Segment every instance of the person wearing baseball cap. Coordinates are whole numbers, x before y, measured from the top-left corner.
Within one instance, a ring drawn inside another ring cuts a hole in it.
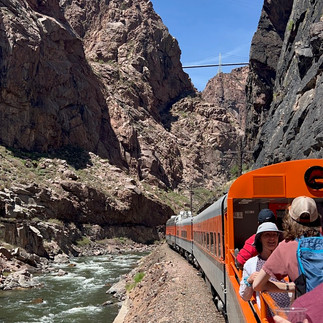
[[[236,266],[242,270],[243,266],[247,260],[257,255],[258,253],[254,245],[255,238],[256,234],[254,234],[246,240],[242,249],[237,253],[236,260]],[[263,209],[259,212],[258,217],[258,225],[263,224],[261,223],[269,222],[276,223],[276,218],[274,212],[269,209]]]
[[[294,199],[289,209],[289,215],[292,220],[303,226],[308,227],[319,227],[321,219],[320,218],[315,201],[311,198],[306,196],[301,196]]]
[[[263,224],[261,223],[269,222],[276,223],[276,218],[274,212],[269,209],[263,209],[259,212],[258,217],[258,224]]]
[[[306,196],[299,196],[294,199],[288,209],[283,220],[284,236],[285,239],[281,242],[268,259],[260,271],[253,283],[253,288],[257,291],[265,290],[270,291],[295,291],[295,286],[294,281],[298,278],[299,274],[297,256],[298,238],[307,237],[320,236],[321,228],[321,217],[318,212],[315,200]],[[271,277],[275,277],[279,280],[287,275],[291,282],[285,284],[285,286],[280,283],[275,284],[268,279]]]

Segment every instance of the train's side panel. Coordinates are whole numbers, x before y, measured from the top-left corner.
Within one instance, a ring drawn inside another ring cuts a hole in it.
[[[176,242],[179,247],[188,252],[192,255],[192,242],[193,244],[192,237],[192,217],[187,217],[189,218],[180,219],[176,224]]]
[[[175,248],[176,244],[176,236],[168,233],[167,235],[166,233],[166,242],[171,246],[174,248]]]
[[[193,220],[193,238],[194,242],[193,249],[193,254],[211,284],[217,292],[223,303],[225,302],[225,265],[223,259],[224,255],[223,236],[223,225],[222,218],[223,220],[222,207],[225,197],[223,197],[198,215]]]
[[[174,248],[175,248],[176,244],[176,221],[175,223],[176,216],[172,216],[167,222],[166,225],[166,241],[168,244]]]
[[[248,304],[240,298],[239,293],[239,289],[235,288],[228,276],[226,276],[226,283],[227,281],[226,288],[227,295],[226,298],[226,311],[228,319],[228,322],[237,323],[235,322],[248,323],[253,321],[249,321],[245,318],[245,314],[242,309],[244,307],[240,306]],[[251,311],[249,315],[252,315]]]
[[[206,254],[204,250],[198,245],[194,245],[194,256],[208,279],[217,292],[222,301],[224,302],[225,295],[224,294],[224,263],[219,261],[215,261],[209,254]]]
[[[192,253],[192,241],[189,241],[181,238],[177,238],[177,245],[184,250],[190,253],[191,255]]]

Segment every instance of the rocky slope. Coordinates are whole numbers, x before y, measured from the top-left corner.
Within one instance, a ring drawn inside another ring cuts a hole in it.
[[[73,243],[85,234],[92,240],[116,236],[127,236],[140,242],[151,242],[159,238],[159,229],[173,213],[190,206],[189,193],[194,192],[193,210],[221,190],[220,186],[230,174],[234,161],[222,158],[228,150],[236,151],[236,138],[242,135],[236,115],[222,103],[212,99],[211,92],[204,100],[194,88],[181,66],[179,44],[170,34],[148,0],[106,1],[65,0],[59,1],[3,0],[0,10],[1,29],[0,120],[0,170],[0,216],[2,220],[1,237],[9,243],[25,248],[40,255],[45,255],[53,241],[59,244],[57,251],[73,252]],[[59,227],[51,225],[54,220]]]
[[[322,72],[323,53],[322,49],[323,33],[323,2],[318,0],[310,1],[301,0],[289,1],[269,1],[265,0],[258,28],[252,42],[250,57],[250,72],[248,80],[247,105],[248,113],[247,126],[247,143],[250,147],[254,147],[255,167],[286,160],[306,158],[323,158],[322,147],[323,147],[321,117],[323,111]]]
[[[203,280],[198,271],[194,268],[182,257],[177,253],[171,249],[164,243],[156,248],[150,255],[142,259],[138,267],[108,291],[125,301],[114,323],[143,323],[154,322],[158,323],[175,322],[192,322],[199,323],[210,322],[224,323],[225,319],[220,312],[218,312],[212,298],[212,294]],[[143,273],[143,278],[138,284],[134,284],[134,277],[139,273]]]

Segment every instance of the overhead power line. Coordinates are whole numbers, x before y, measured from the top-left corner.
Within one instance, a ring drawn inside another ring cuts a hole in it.
[[[184,66],[182,67],[185,68],[201,68],[208,67],[229,66],[247,65],[249,65],[249,63],[220,63],[222,64],[217,64],[201,65]]]

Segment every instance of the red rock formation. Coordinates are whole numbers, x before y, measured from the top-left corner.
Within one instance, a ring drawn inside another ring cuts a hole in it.
[[[205,88],[202,93],[202,98],[206,101],[225,108],[228,112],[232,113],[239,122],[241,129],[245,129],[246,107],[246,84],[249,71],[249,66],[234,69],[229,73],[223,73],[217,74],[213,79],[209,80]]]

